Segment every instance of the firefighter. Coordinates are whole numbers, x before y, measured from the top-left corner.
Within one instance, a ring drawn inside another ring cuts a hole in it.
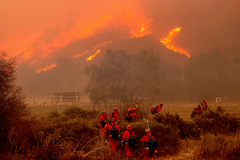
[[[191,114],[191,118],[194,118],[197,114],[198,116],[198,109],[195,105],[194,108],[194,109]]]
[[[155,158],[154,153],[157,153],[156,146],[153,145],[156,145],[156,142],[153,144],[154,143],[150,144],[151,142],[150,143],[150,138],[153,139],[155,138],[152,136],[150,136],[151,131],[148,130],[150,129],[147,129],[143,132],[145,132],[145,136],[141,139],[141,142],[144,143],[145,150],[144,151],[144,160],[148,160],[150,157],[150,159],[154,159]]]
[[[107,124],[108,118],[108,116],[107,116],[105,111],[102,111],[102,115],[100,116],[99,120],[98,124],[99,123],[100,128],[102,128],[106,125],[104,124]]]
[[[123,135],[122,138],[122,142],[124,145],[126,155],[130,158],[133,156],[132,151],[133,151],[133,147],[132,146],[136,145],[134,144],[135,142],[133,141],[136,141],[136,137],[135,140],[133,140],[135,136],[133,130],[132,132],[132,128],[130,124],[128,125],[127,125]]]
[[[114,118],[115,119],[115,123],[119,123],[119,114],[117,106],[116,108],[115,106],[114,110],[110,116],[110,118]]]
[[[201,104],[203,108],[203,105],[205,105],[207,109],[208,106],[206,101],[204,97],[203,100]]]
[[[201,115],[203,111],[203,108],[202,108],[200,103],[198,103],[198,108],[197,106],[198,111],[198,115]]]
[[[155,111],[156,113],[160,113],[163,106],[163,102],[161,102],[160,101],[159,106],[156,107]]]
[[[140,108],[139,106],[139,102],[137,101],[136,101],[135,107],[138,112]]]
[[[203,109],[203,111],[207,111],[207,107],[204,103],[202,107]]]
[[[112,149],[113,149],[114,154],[115,154],[117,146],[117,141],[119,137],[120,139],[120,130],[118,125],[116,124],[115,123],[115,119],[113,118],[110,119],[110,124],[104,126],[104,129],[108,131],[110,136],[109,137],[110,144]]]
[[[108,116],[107,116],[105,111],[102,111],[102,115],[100,116],[98,124],[99,126],[100,135],[103,137],[105,137],[105,133],[104,129],[103,129],[106,124],[107,124],[108,120]]]
[[[137,113],[136,112],[136,108],[133,108],[131,115],[132,118],[132,122],[134,122],[138,120]]]
[[[118,108],[116,107],[115,106],[114,110],[118,115],[119,117],[120,113],[118,112]]]
[[[127,120],[125,121],[131,122],[132,120],[132,109],[130,108],[128,108],[128,114],[127,112],[125,119]]]

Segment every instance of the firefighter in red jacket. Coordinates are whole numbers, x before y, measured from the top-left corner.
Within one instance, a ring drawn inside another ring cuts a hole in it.
[[[198,116],[198,109],[195,105],[194,108],[194,109],[191,114],[191,118],[194,118],[197,114]]]
[[[203,100],[201,104],[202,108],[206,111],[208,107],[207,103],[204,97]]]
[[[113,112],[110,116],[110,118],[114,118],[115,119],[115,123],[119,123],[119,113],[117,107],[115,107]]]
[[[202,108],[200,103],[199,102],[197,107],[198,111],[198,115],[201,115],[204,110],[202,109],[204,108]]]
[[[107,124],[108,120],[108,116],[107,116],[105,111],[103,111],[101,116],[100,116],[98,124],[99,124],[99,128],[101,136],[104,137],[105,137],[105,133],[104,129],[103,129],[106,124]]]
[[[128,111],[125,118],[127,120],[125,121],[131,122],[132,120],[132,109],[130,108],[128,108]]]
[[[109,139],[111,147],[113,149],[114,155],[117,147],[117,141],[119,137],[120,139],[120,130],[118,125],[116,124],[115,123],[115,119],[113,118],[110,119],[110,124],[104,126],[104,129],[108,130],[110,133]],[[112,129],[117,130],[116,132],[112,131],[114,130]]]
[[[207,111],[207,107],[204,103],[202,107],[203,109],[203,111]]]
[[[122,143],[124,143],[125,152],[128,157],[132,157],[133,156],[132,152],[133,148],[130,148],[128,143],[129,141],[130,136],[135,136],[133,130],[132,132],[132,128],[131,125],[127,125],[123,135],[122,138]]]
[[[163,106],[163,102],[161,102],[160,101],[159,106],[156,107],[156,113],[160,113],[161,110]]]
[[[150,159],[154,159],[155,158],[154,153],[158,152],[155,150],[154,150],[153,154],[150,154],[149,144],[150,138],[150,134],[148,133],[152,132],[148,130],[150,129],[147,129],[143,132],[145,132],[145,136],[141,139],[141,142],[144,143],[145,150],[144,151],[144,160],[148,160],[150,157]],[[153,138],[155,137],[151,136],[152,139],[155,139]]]
[[[102,128],[106,125],[104,124],[107,124],[108,118],[108,116],[107,116],[105,111],[103,111],[102,114],[99,119],[99,122],[98,122],[100,126],[100,128]]]
[[[207,103],[204,97],[203,100],[201,104],[203,107],[204,103],[207,107]]]
[[[139,111],[140,107],[139,106],[139,102],[137,100],[134,108],[136,108],[137,111]]]
[[[138,120],[138,118],[136,112],[136,108],[133,108],[131,116],[132,118],[132,122],[134,122]]]

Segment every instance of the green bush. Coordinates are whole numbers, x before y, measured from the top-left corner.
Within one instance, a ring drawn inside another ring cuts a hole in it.
[[[53,111],[48,114],[48,118],[52,119],[53,118],[57,118],[61,115],[56,111],[58,110],[54,111]]]
[[[11,57],[8,57],[6,53],[3,52],[5,51],[0,51],[0,81],[1,85],[0,90],[0,143],[0,152],[5,152],[5,153],[10,150],[15,150],[16,147],[13,147],[13,146],[9,140],[9,136],[10,132],[13,132],[14,128],[16,128],[23,117],[27,115],[25,108],[26,108],[25,97],[25,96],[22,91],[22,88],[14,84],[17,77],[16,74],[16,63],[15,58]]]
[[[98,117],[97,111],[95,110],[85,110],[81,108],[74,106],[73,107],[69,107],[71,108],[65,110],[64,112],[63,110],[63,114],[72,119],[77,118],[81,118],[90,120],[91,119]]]
[[[154,116],[154,120],[159,123],[163,123],[162,124],[177,128],[179,131],[178,133],[181,138],[199,137],[200,135],[200,130],[196,124],[195,122],[189,121],[184,121],[183,118],[182,120],[178,114],[171,114],[168,112],[169,113],[165,113],[165,115],[161,114],[157,114]]]
[[[175,152],[175,151],[179,146],[179,141],[180,139],[178,133],[178,129],[175,127],[167,125],[162,124],[152,120],[148,122],[150,123],[149,124],[152,136],[157,140],[158,146],[158,150],[161,154],[162,155],[167,154],[171,154]],[[139,122],[131,123],[131,124],[133,132],[136,134],[136,138],[138,143],[140,146],[142,145],[140,141],[143,136],[145,135],[144,130],[148,128],[147,125],[146,121],[137,121]],[[121,132],[123,133],[127,124],[129,123],[125,122],[119,125]],[[141,147],[138,148],[140,149],[136,149],[140,151]]]
[[[226,113],[223,109],[223,108],[219,106],[216,111],[214,111],[210,109],[199,116],[197,116],[193,119],[197,126],[203,130],[203,132],[217,134],[226,134],[235,133],[238,131],[240,124],[237,117],[233,114]]]

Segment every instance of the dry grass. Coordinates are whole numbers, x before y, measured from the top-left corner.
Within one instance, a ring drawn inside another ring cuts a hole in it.
[[[52,159],[56,158],[69,160],[74,159],[127,159],[124,153],[124,149],[120,147],[117,150],[117,154],[113,157],[109,143],[103,143],[104,139],[100,139],[98,130],[96,127],[98,119],[103,109],[110,115],[114,108],[114,107],[118,107],[122,119],[124,119],[124,115],[128,107],[133,107],[134,104],[129,103],[124,105],[114,104],[96,106],[96,110],[92,112],[93,106],[87,104],[80,108],[88,109],[83,113],[82,109],[71,108],[71,106],[58,105],[52,106],[37,106],[31,111],[35,115],[39,115],[39,117],[35,118],[36,124],[32,124],[29,128],[23,124],[18,128],[27,127],[26,130],[29,129],[29,135],[33,136],[28,141],[28,146],[25,146],[25,141],[19,141],[19,145],[24,149],[18,150],[25,154],[9,154],[9,157],[17,159]],[[146,126],[145,120],[150,120],[150,125],[152,129],[152,132],[158,140],[159,150],[159,155],[160,159],[177,160],[187,159],[192,160],[209,159],[213,158],[216,153],[221,153],[223,157],[215,157],[215,159],[226,159],[232,156],[236,157],[237,153],[240,149],[238,145],[240,142],[239,134],[217,135],[219,134],[214,135],[210,133],[203,134],[197,138],[192,137],[188,138],[181,138],[175,134],[180,129],[177,127],[190,126],[195,126],[196,124],[191,120],[190,115],[195,105],[194,103],[189,104],[181,103],[165,103],[161,115],[169,115],[169,119],[165,118],[165,122],[161,123],[154,121],[150,113],[149,107],[154,107],[159,103],[140,103],[141,111],[139,116],[140,118],[139,122],[132,124],[134,132],[137,133],[137,140],[139,141],[142,136]],[[236,104],[226,104],[222,107],[228,112],[240,115],[240,105]],[[141,147],[135,150],[135,157],[132,159],[139,159],[143,158]],[[119,124],[122,136],[125,127],[128,123],[123,120]],[[209,103],[212,110],[217,109],[217,105]],[[20,131],[15,130],[15,135],[19,135],[20,140],[21,138]],[[0,154],[0,158],[8,158],[8,154],[4,157]],[[178,116],[180,117],[181,121],[176,122]],[[172,123],[165,124],[170,119]],[[90,120],[88,113],[95,113],[90,116]],[[209,149],[209,144],[214,147]],[[15,142],[17,137],[13,137]],[[218,143],[219,138],[222,143]]]

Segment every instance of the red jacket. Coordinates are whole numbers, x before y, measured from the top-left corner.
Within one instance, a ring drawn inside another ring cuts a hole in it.
[[[148,135],[147,133],[141,140],[141,142],[144,142],[144,145],[147,146],[150,140],[149,136],[150,137],[149,133]],[[151,136],[152,139],[155,139],[153,138],[155,137]]]
[[[204,111],[202,107],[200,106],[197,107],[198,111],[198,114],[200,114]]]
[[[130,132],[132,132],[132,136],[134,136],[134,132],[133,131],[129,131],[127,130],[125,131],[124,132],[124,133],[122,137],[123,142],[124,141],[128,141],[130,137]]]
[[[118,111],[114,111],[110,116],[110,118],[114,118],[116,122],[117,121],[119,120],[119,112]]]
[[[202,106],[205,105],[207,106],[207,102],[205,101],[204,100],[201,104]]]
[[[137,115],[136,112],[132,112],[131,115],[131,116],[134,121],[134,118],[137,119]]]
[[[108,120],[108,116],[107,115],[103,116],[105,115],[101,115],[99,119],[99,122],[97,123],[101,123],[102,122],[105,117],[107,121]]]
[[[116,113],[118,114],[118,117],[120,115],[118,111],[116,109]]]
[[[158,113],[161,111],[162,106],[160,105],[158,106],[157,106],[155,111]]]
[[[112,122],[109,124],[104,126],[104,129],[111,131],[113,125],[117,130],[118,128],[118,132],[120,136],[120,130],[118,125],[116,124],[114,123],[116,122]]]
[[[132,116],[132,112],[128,112],[126,115],[127,117],[130,113],[131,118]]]

